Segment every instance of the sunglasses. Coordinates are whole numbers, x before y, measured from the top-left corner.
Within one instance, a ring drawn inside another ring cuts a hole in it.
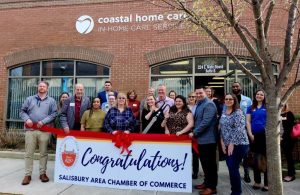
[[[127,99],[124,97],[120,97],[117,99]]]

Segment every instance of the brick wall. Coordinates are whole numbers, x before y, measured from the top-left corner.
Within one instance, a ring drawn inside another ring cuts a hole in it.
[[[163,22],[151,22],[137,23],[137,22],[117,24],[101,24],[97,23],[97,18],[102,17],[125,16],[138,14],[139,15],[164,14],[166,10],[146,4],[145,1],[138,0],[134,1],[107,0],[99,1],[94,0],[78,1],[24,1],[20,5],[7,0],[7,3],[0,3],[0,42],[2,46],[0,49],[0,87],[5,93],[0,93],[0,105],[6,105],[7,98],[8,72],[8,67],[16,65],[23,62],[38,59],[57,57],[57,58],[64,57],[72,59],[88,59],[88,61],[99,63],[105,59],[100,56],[107,56],[108,61],[104,61],[111,64],[111,80],[115,89],[126,92],[131,89],[136,89],[140,98],[144,96],[149,85],[149,65],[171,59],[182,57],[193,56],[201,54],[223,54],[224,52],[212,45],[208,46],[204,43],[212,42],[207,36],[188,33],[181,29],[176,29],[164,30]],[[282,36],[286,22],[282,18],[283,12],[273,17],[277,22],[276,26],[272,26],[270,30],[271,44],[274,45],[274,52],[277,56],[281,56],[278,52],[284,40]],[[80,34],[76,31],[75,24],[78,17],[84,15],[89,15],[95,20],[95,28],[91,33],[84,35]],[[234,34],[228,41],[233,44],[231,48],[234,48],[243,55],[249,55],[237,40]],[[297,90],[290,100],[293,112],[300,112],[300,104],[296,97],[299,97],[300,90]],[[0,106],[0,126],[4,127],[5,111],[5,106]],[[128,31],[111,31],[116,26],[123,28],[128,27]],[[154,56],[156,52],[162,50],[167,51],[160,57]],[[104,28],[109,29],[104,32],[99,32],[98,28]],[[199,43],[206,46],[199,50]],[[293,81],[291,76],[288,85]],[[138,26],[147,30],[137,29]],[[91,52],[95,52],[90,56],[86,57]],[[249,27],[254,26],[250,22]],[[181,51],[175,50],[179,48]]]

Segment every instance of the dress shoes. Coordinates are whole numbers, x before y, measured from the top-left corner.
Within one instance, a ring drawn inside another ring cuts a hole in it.
[[[251,181],[249,174],[245,174],[244,176],[244,180],[246,183],[250,183]]]
[[[203,183],[198,185],[197,186],[196,184],[195,189],[202,190],[206,188],[205,184]]]
[[[217,194],[217,190],[215,189],[205,188],[204,190],[199,192],[199,195],[208,195]]]
[[[48,182],[49,180],[49,179],[46,174],[42,174],[41,176],[40,174],[40,180],[43,182]]]
[[[28,185],[29,184],[31,180],[31,176],[25,176],[22,182],[22,185]]]

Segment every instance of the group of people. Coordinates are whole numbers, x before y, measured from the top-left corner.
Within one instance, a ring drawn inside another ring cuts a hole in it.
[[[240,164],[247,156],[250,147],[253,152],[266,157],[266,140],[265,136],[266,116],[265,92],[259,89],[256,93],[253,100],[241,94],[241,85],[237,82],[232,83],[232,93],[225,94],[224,105],[213,96],[213,89],[209,87],[200,87],[188,94],[188,99],[181,95],[177,95],[172,89],[167,97],[166,85],[160,84],[157,89],[157,97],[155,97],[155,89],[149,88],[147,96],[139,102],[136,93],[133,89],[127,93],[113,91],[111,81],[105,81],[104,90],[90,101],[90,98],[84,95],[84,84],[76,84],[74,96],[70,96],[65,92],[60,95],[58,106],[53,98],[47,95],[49,84],[45,81],[41,81],[38,86],[38,93],[27,98],[21,107],[20,116],[24,121],[26,130],[25,137],[25,176],[21,184],[25,185],[30,184],[33,164],[33,153],[38,143],[41,155],[40,162],[40,178],[42,182],[50,181],[46,174],[48,133],[32,129],[33,124],[37,124],[37,128],[54,123],[56,128],[62,128],[66,134],[71,130],[90,131],[98,132],[102,131],[114,134],[118,131],[141,133],[187,135],[196,139],[198,143],[199,157],[193,150],[193,179],[198,178],[199,166],[199,158],[204,174],[204,183],[195,186],[201,195],[213,194],[217,193],[218,168],[217,163],[217,149],[218,145],[224,154],[230,177],[232,194],[241,194],[242,190],[239,169]],[[295,177],[295,171],[291,154],[291,144],[289,134],[283,133],[283,144],[288,163],[289,171],[285,181],[292,181]],[[254,167],[254,189],[268,190],[267,171],[264,171],[264,185],[261,187],[261,170]],[[290,123],[293,119],[293,115],[286,107],[282,112],[284,132],[291,131]],[[246,182],[251,182],[247,165],[244,160],[244,178]]]

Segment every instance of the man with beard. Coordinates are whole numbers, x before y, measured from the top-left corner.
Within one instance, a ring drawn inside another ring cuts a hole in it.
[[[23,104],[21,108],[20,115],[25,124],[24,124],[26,132],[25,135],[25,176],[22,182],[22,185],[28,185],[31,180],[31,176],[33,168],[33,158],[35,150],[38,144],[40,153],[40,158],[39,167],[40,177],[39,177],[42,182],[48,182],[49,180],[48,176],[46,175],[47,161],[48,156],[47,147],[49,140],[49,133],[34,129],[31,129],[35,123],[39,129],[46,124],[51,124],[54,120],[57,115],[57,108],[56,101],[51,97],[47,95],[49,84],[45,81],[40,81],[38,85],[38,92],[36,95],[28,97]]]
[[[241,94],[241,84],[238,82],[234,82],[232,85],[232,93],[236,95],[237,98],[240,105],[240,108],[243,112],[246,117],[247,108],[252,105],[252,100],[248,97]],[[249,174],[249,169],[247,163],[247,155],[246,155],[243,160],[244,176],[244,180],[246,183],[250,183],[251,181]]]
[[[215,105],[207,96],[205,92],[204,88],[199,88],[195,90],[197,98],[197,104],[195,113],[194,118],[194,125],[193,136],[197,139],[198,145],[198,149],[200,154],[199,156],[201,164],[204,174],[204,181],[201,185],[196,185],[195,188],[200,190],[199,194],[204,195],[217,194],[217,189],[216,191],[218,177],[217,172],[216,152],[217,144],[217,133],[216,129],[217,121],[217,109]]]

